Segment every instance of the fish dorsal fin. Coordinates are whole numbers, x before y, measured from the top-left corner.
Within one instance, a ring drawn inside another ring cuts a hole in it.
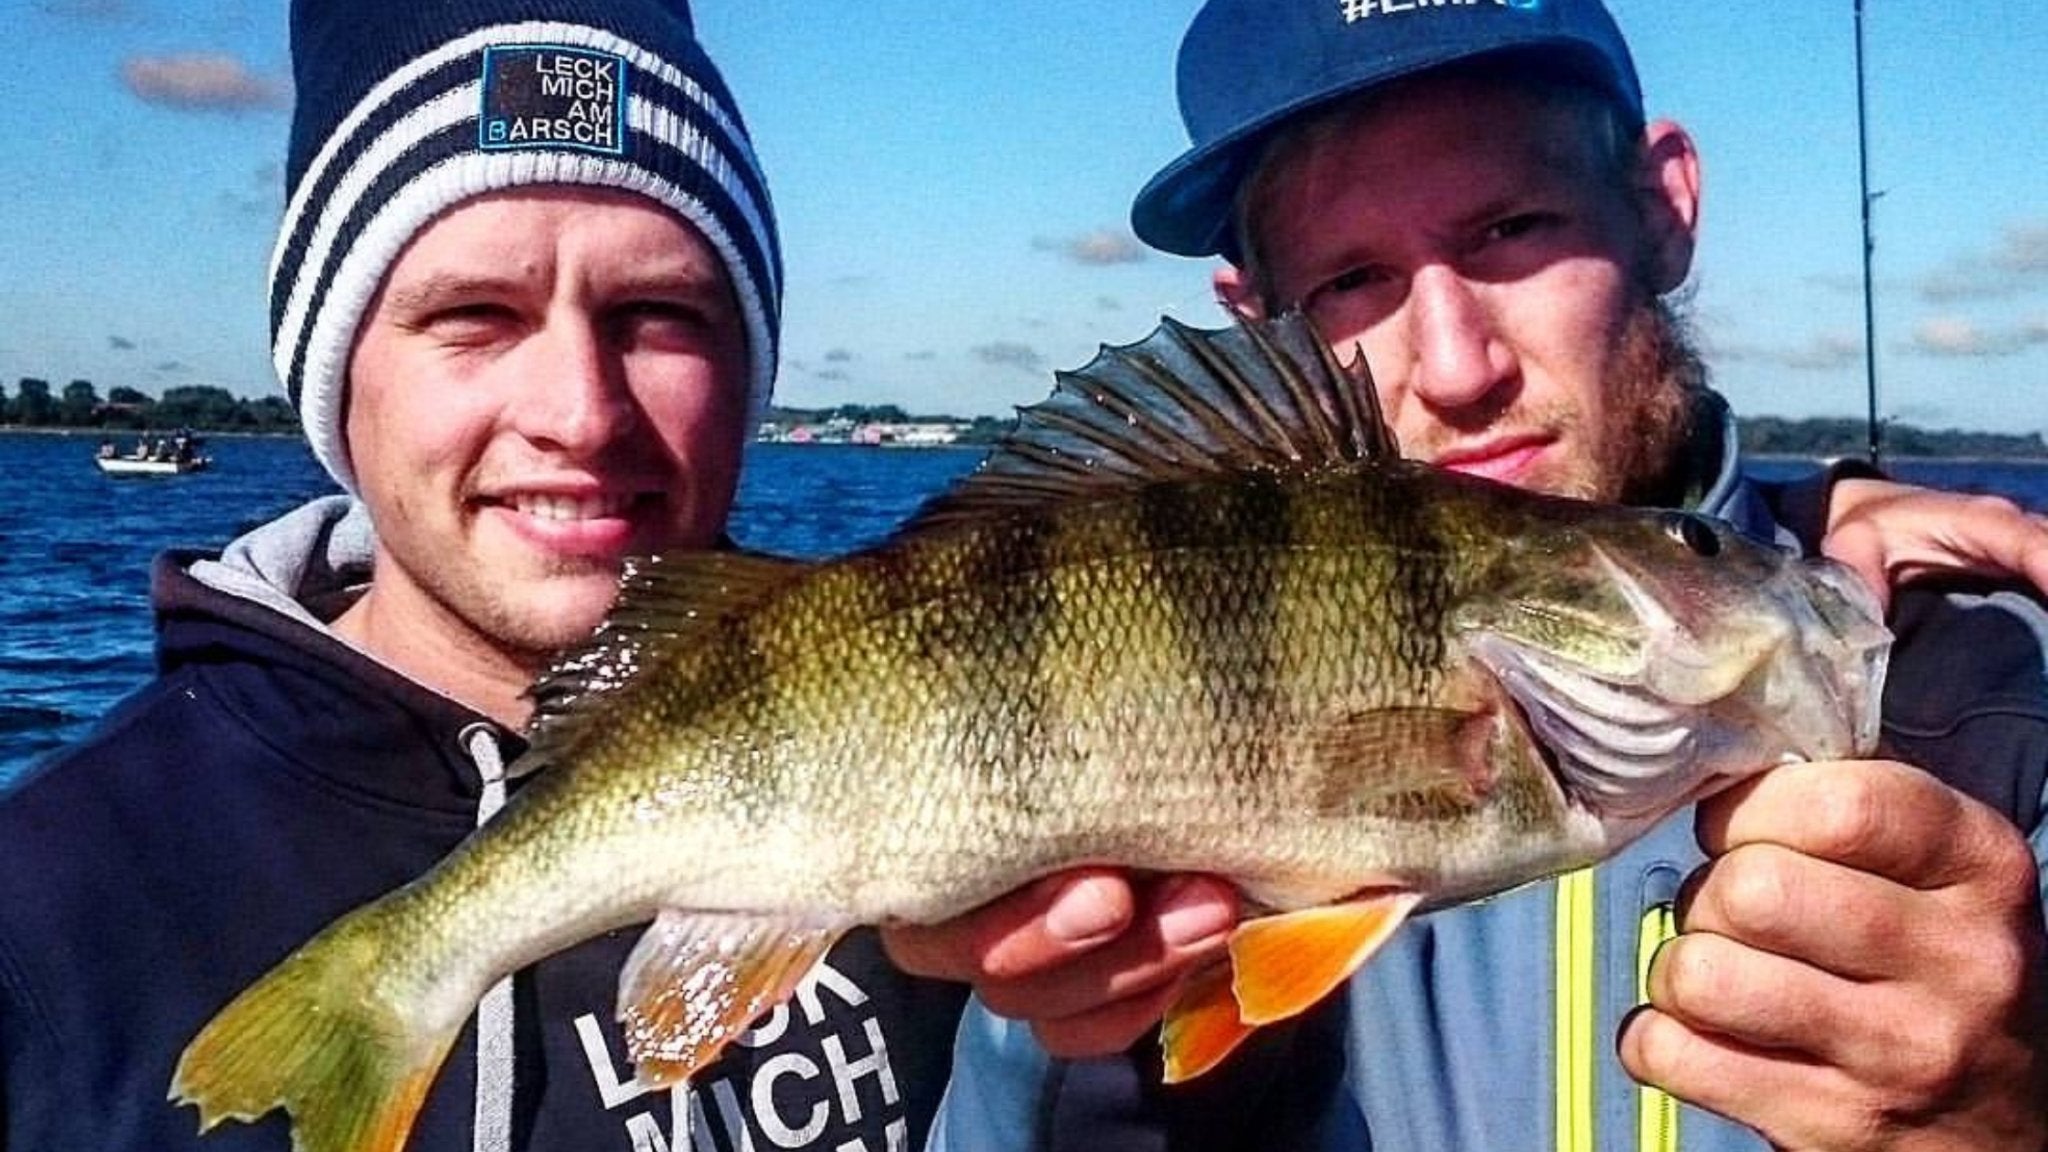
[[[1056,373],[1056,388],[1046,400],[1019,410],[1018,422],[973,473],[925,505],[911,522],[915,527],[1121,491],[1153,482],[1258,470],[1294,473],[1398,456],[1362,356],[1347,370],[1303,316],[1293,312],[1273,321],[1245,321],[1227,330],[1196,329],[1166,317],[1152,335],[1132,345],[1104,348],[1080,370]]]
[[[521,766],[522,773],[553,759],[579,742],[584,718],[602,710],[587,705],[632,684],[646,668],[651,649],[685,653],[702,646],[678,641],[712,633],[723,623],[745,615],[772,598],[811,564],[763,553],[732,550],[670,553],[629,559],[622,572],[618,599],[607,617],[583,644],[564,652],[528,692],[535,708],[529,730],[531,750]]]

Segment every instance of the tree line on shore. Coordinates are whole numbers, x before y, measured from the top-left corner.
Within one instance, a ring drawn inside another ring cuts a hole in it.
[[[57,390],[46,380],[22,377],[11,391],[0,387],[0,426],[116,431],[182,428],[205,432],[292,433],[300,428],[296,413],[282,396],[272,395],[252,399],[235,396],[224,388],[202,385],[171,387],[155,398],[129,386],[113,386],[103,400],[91,380],[74,380]]]
[[[1747,454],[1824,458],[1867,454],[1870,438],[1867,423],[1859,418],[1830,417],[1794,419],[1769,416],[1739,417],[1741,449]],[[2048,458],[2048,442],[2040,432],[2012,433],[1951,429],[1931,429],[1888,420],[1882,422],[1880,440],[1883,455],[1888,458]]]
[[[155,398],[129,386],[114,386],[103,399],[92,381],[74,379],[59,390],[43,379],[24,377],[11,389],[0,387],[0,427],[127,431],[185,428],[200,432],[297,433],[298,416],[282,396],[238,397],[223,388],[201,385],[171,387]],[[1794,419],[1756,415],[1740,420],[1741,447],[1749,454],[1812,457],[1859,455],[1867,450],[1870,435],[1862,419],[1831,417]],[[1898,457],[2048,458],[2048,443],[2040,432],[2019,433],[1925,428],[1887,421],[1881,430],[1884,455]],[[771,408],[768,421],[821,423],[834,418],[883,423],[953,423],[961,426],[960,443],[991,443],[1010,427],[1011,420],[996,417],[912,416],[896,405],[849,404],[827,409]]]

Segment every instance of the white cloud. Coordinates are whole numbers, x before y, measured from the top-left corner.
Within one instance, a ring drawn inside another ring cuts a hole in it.
[[[282,107],[285,102],[282,86],[249,70],[242,62],[230,56],[214,54],[130,57],[122,66],[122,79],[132,93],[145,102],[187,111],[247,112]]]

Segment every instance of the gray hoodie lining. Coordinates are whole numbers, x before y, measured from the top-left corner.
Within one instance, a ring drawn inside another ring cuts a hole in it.
[[[376,542],[366,508],[347,495],[318,498],[232,541],[217,560],[199,560],[187,569],[194,579],[217,590],[258,604],[331,635],[328,623],[306,603],[345,602],[368,579]]]
[[[512,976],[508,975],[495,983],[482,997],[477,1008],[476,1085],[474,1107],[473,1149],[477,1152],[510,1152],[515,1066]],[[484,782],[476,824],[481,828],[503,807],[506,797],[506,774],[495,732],[490,724],[478,723],[467,727],[461,737]]]

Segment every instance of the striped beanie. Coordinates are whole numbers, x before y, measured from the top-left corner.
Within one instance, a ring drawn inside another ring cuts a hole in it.
[[[724,262],[744,317],[749,353],[749,428],[766,409],[775,373],[782,279],[781,258],[768,191],[734,99],[696,39],[685,0],[293,0],[291,30],[296,96],[287,170],[288,201],[269,273],[273,364],[300,416],[314,454],[345,489],[356,488],[343,423],[347,369],[359,324],[392,263],[417,231],[460,201],[507,187],[552,184],[595,185],[632,191],[667,207],[694,226]]]

